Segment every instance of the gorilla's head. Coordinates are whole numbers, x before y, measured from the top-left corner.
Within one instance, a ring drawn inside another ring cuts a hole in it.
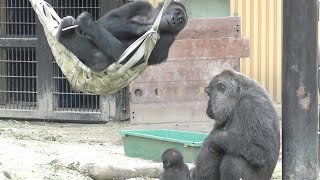
[[[212,79],[208,86],[205,90],[209,97],[207,109],[206,113],[211,119],[215,119],[217,124],[224,124],[233,113],[233,111],[241,96],[243,85],[238,77],[241,75],[232,70],[226,70],[219,74]]]
[[[166,10],[163,15],[160,24],[160,31],[163,32],[171,33],[176,34],[180,32],[185,26],[188,20],[187,13],[185,6],[181,3],[179,2],[173,1]],[[158,7],[159,10],[163,5],[163,3],[160,3]]]
[[[163,168],[166,169],[173,167],[178,167],[184,164],[183,159],[183,157],[180,151],[176,150],[177,149],[169,148],[171,149],[167,149],[162,155]]]

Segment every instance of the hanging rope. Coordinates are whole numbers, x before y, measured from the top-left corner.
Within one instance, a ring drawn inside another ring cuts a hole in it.
[[[151,29],[144,34],[126,49],[117,62],[107,67],[105,71],[97,73],[93,71],[85,65],[72,53],[56,40],[56,36],[61,20],[53,8],[48,3],[43,0],[29,0],[43,27],[47,40],[57,64],[70,83],[75,89],[86,93],[90,93],[98,95],[104,95],[113,93],[129,85],[129,84],[143,73],[148,64],[148,59],[159,38],[158,30],[161,18],[164,11],[170,4],[172,0],[165,0],[164,4]],[[121,64],[135,49],[136,51],[126,64]],[[141,58],[144,62],[136,66],[134,66]]]

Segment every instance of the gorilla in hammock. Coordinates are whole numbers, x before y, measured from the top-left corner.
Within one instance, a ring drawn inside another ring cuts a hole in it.
[[[74,54],[87,66],[94,71],[98,72],[103,70],[113,63],[117,61],[126,48],[151,28],[164,3],[160,3],[157,8],[153,8],[150,3],[143,1],[134,1],[111,11],[103,16],[95,22],[93,20],[91,15],[86,12],[81,13],[76,19],[70,16],[63,18],[56,37],[58,41]],[[160,38],[150,56],[148,63],[150,65],[158,64],[165,61],[168,56],[169,49],[178,33],[184,28],[187,22],[187,15],[185,7],[181,3],[173,1],[164,13],[159,26],[159,30]],[[63,31],[65,28],[77,25],[79,26],[76,28],[71,28]]]

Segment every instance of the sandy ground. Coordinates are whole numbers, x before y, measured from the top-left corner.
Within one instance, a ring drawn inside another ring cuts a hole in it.
[[[104,167],[111,166],[117,168],[125,168],[134,171],[138,169],[148,168],[153,169],[161,169],[161,164],[150,161],[126,157],[121,144],[121,137],[117,131],[125,129],[129,126],[129,122],[112,122],[105,124],[76,124],[29,122],[20,122],[12,120],[6,121],[0,119],[0,180],[6,179],[37,180],[87,180],[92,179],[83,172],[83,169],[91,164],[97,164]],[[273,179],[281,179],[281,163],[279,160]],[[133,178],[131,179],[150,179],[149,178]]]

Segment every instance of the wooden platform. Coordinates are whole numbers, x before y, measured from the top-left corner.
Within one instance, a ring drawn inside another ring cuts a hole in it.
[[[170,49],[168,61],[159,65],[148,67],[143,75],[130,85],[131,97],[131,129],[154,129],[165,128],[169,129],[208,132],[213,128],[214,121],[208,118],[205,113],[207,104],[208,96],[204,93],[204,89],[213,77],[225,69],[232,69],[239,70],[240,66],[240,58],[249,56],[249,40],[245,38],[240,37],[240,17],[226,17],[224,18],[196,19],[190,19],[186,27],[180,34]]]

